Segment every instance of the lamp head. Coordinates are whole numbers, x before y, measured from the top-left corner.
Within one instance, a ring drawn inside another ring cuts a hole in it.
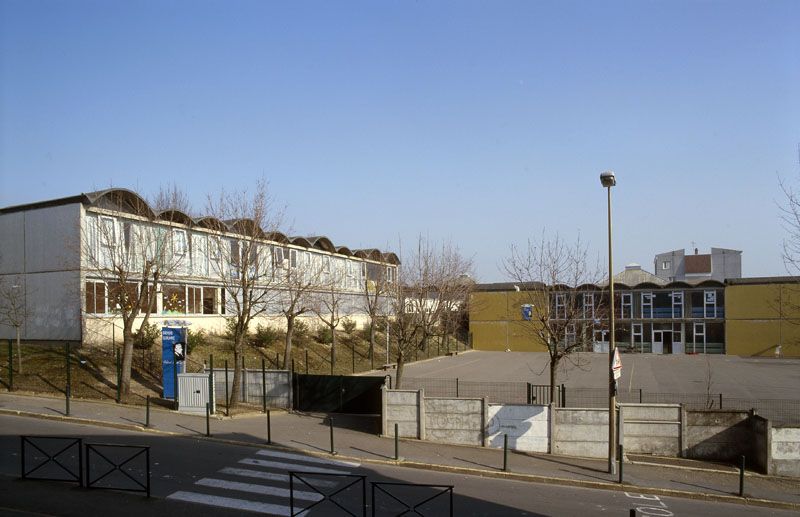
[[[601,183],[603,187],[611,187],[616,185],[616,180],[615,175],[613,171],[606,171],[602,173],[601,172],[600,177]]]

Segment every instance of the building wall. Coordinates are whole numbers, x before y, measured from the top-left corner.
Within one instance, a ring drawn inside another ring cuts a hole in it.
[[[9,286],[19,286],[25,316],[20,335],[23,340],[63,340],[76,341],[81,339],[80,305],[75,303],[80,297],[80,225],[81,205],[76,203],[5,214],[0,214],[0,241],[3,245],[0,255],[0,281]],[[15,336],[15,328],[0,324],[0,338],[11,338]],[[9,300],[0,300],[4,305]]]
[[[470,332],[472,336],[472,345],[474,349],[503,351],[509,349],[513,351],[547,351],[547,348],[536,339],[535,335],[537,328],[535,322],[522,320],[522,304],[537,303],[538,299],[533,299],[531,293],[512,291],[489,292],[485,291],[477,291],[470,294]]]
[[[780,344],[780,355],[787,357],[800,357],[800,284],[785,282],[783,283],[735,284],[726,286],[726,346],[729,354],[744,356],[765,356],[774,357]]]

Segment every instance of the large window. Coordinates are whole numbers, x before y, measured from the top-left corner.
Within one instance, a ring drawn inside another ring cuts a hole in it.
[[[202,297],[203,310],[203,314],[217,314],[217,302],[216,300],[217,296],[218,288],[204,287]]]
[[[106,313],[106,290],[104,282],[85,282],[85,312],[91,314],[102,314]]]
[[[189,286],[187,289],[187,314],[201,314],[203,311],[203,303],[202,288]]]
[[[683,315],[683,291],[674,291],[671,293],[672,301],[672,318],[681,318]]]
[[[629,319],[633,317],[633,300],[632,293],[627,292],[621,294],[621,318],[625,319]]]
[[[566,310],[566,295],[563,293],[555,293],[555,319],[567,319]],[[574,331],[574,325],[573,328]]]
[[[583,293],[583,318],[588,319],[594,319],[595,314],[594,295],[593,293]]]
[[[163,290],[163,313],[168,314],[186,314],[186,297],[185,286],[181,285],[164,285]]]
[[[653,301],[654,297],[652,292],[643,292],[641,294],[642,314],[642,318],[653,318]]]
[[[108,287],[108,306],[109,312],[128,311],[138,302],[138,284],[131,282],[123,284],[117,283],[110,283]]]

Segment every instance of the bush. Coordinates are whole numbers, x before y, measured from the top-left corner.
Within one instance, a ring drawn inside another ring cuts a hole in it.
[[[147,350],[153,347],[159,340],[161,333],[160,327],[153,323],[149,323],[142,326],[134,342],[137,349],[143,350]]]
[[[309,327],[308,323],[300,319],[296,319],[294,322],[293,333],[293,337],[299,339],[306,338],[309,332]]]
[[[258,324],[256,330],[251,339],[251,344],[256,347],[261,348],[265,348],[270,346],[280,340],[281,334],[279,331],[268,325],[264,326]]]
[[[235,318],[227,318],[225,325],[226,329],[224,334],[225,338],[230,341],[234,341],[235,337],[235,332],[236,322]],[[250,332],[245,332],[244,340],[247,341]]]
[[[206,346],[210,344],[209,335],[203,330],[193,331],[187,328],[187,348],[186,353],[191,354],[193,349],[197,346]]]
[[[356,329],[357,325],[355,321],[349,318],[344,318],[341,323],[342,329],[348,334],[352,334]]]
[[[314,338],[318,342],[322,344],[331,344],[333,340],[331,329],[326,325],[318,327]]]

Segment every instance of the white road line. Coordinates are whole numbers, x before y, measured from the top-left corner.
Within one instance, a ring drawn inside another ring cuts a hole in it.
[[[289,475],[246,469],[227,467],[220,470],[219,472],[223,474],[269,480],[289,483]],[[335,481],[328,481],[320,479],[321,480],[314,480],[314,484],[321,487],[331,487],[337,484]]]
[[[304,466],[292,463],[276,462],[262,460],[250,458],[246,458],[238,461],[238,463],[242,464],[258,466],[272,468],[276,468],[289,471],[312,473],[333,474],[350,474],[346,471],[312,466]]]
[[[359,467],[361,463],[322,458],[278,451],[270,450],[260,450],[256,452],[259,455],[277,458],[307,462],[312,463],[328,464],[342,466],[355,467]]]
[[[198,485],[229,490],[240,491],[264,495],[289,498],[290,494],[290,489],[258,484],[244,483],[224,480],[211,478],[203,478],[194,483]],[[320,493],[298,490],[294,490],[294,498],[310,501],[318,501],[324,498]]]
[[[290,516],[290,508],[286,506],[240,499],[217,496],[185,491],[177,491],[166,498],[226,508],[233,508],[247,511],[251,511],[281,516]]]

